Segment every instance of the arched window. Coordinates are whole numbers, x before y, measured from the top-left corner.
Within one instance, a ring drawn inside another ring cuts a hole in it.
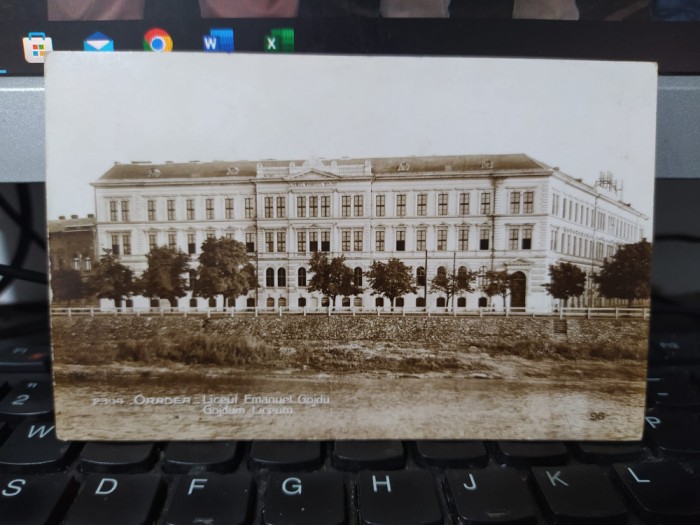
[[[246,302],[246,306],[249,308],[252,308],[256,306],[256,303],[255,298],[247,298]]]
[[[268,297],[266,301],[266,306],[269,308],[274,308],[275,304],[275,301],[273,297]]]
[[[342,307],[350,307],[350,298],[348,297],[343,297],[342,300]]]
[[[462,285],[466,284],[466,281],[468,273],[467,268],[464,266],[460,266],[458,269],[457,275],[458,279],[458,282]]]
[[[285,308],[287,305],[287,301],[285,297],[280,297],[278,301],[278,306],[282,308]]]
[[[479,308],[483,308],[487,307],[488,302],[486,297],[480,297],[478,300],[478,306]]]
[[[298,299],[298,307],[306,307],[307,303],[307,299],[305,297],[301,297],[299,298]]]
[[[425,268],[421,266],[419,266],[416,271],[416,282],[418,286],[425,286],[426,282],[426,279]]]
[[[321,306],[325,308],[329,306],[330,304],[329,298],[327,297],[323,297],[321,300]]]
[[[268,268],[265,273],[266,277],[266,287],[274,287],[274,271],[272,268]]]
[[[398,307],[404,307],[404,298],[402,297],[400,297],[395,299],[395,306]]]
[[[425,307],[426,304],[425,299],[424,297],[417,297],[416,300],[416,307]]]
[[[151,299],[150,302],[150,307],[152,308],[156,308],[160,307],[160,300],[158,299]]]
[[[133,308],[133,300],[131,299],[127,299],[125,302],[125,307],[128,308]]]
[[[357,307],[362,307],[363,303],[363,301],[361,297],[355,297],[354,300],[354,306]]]
[[[189,306],[193,308],[196,308],[197,306],[197,299],[195,298],[191,298],[189,301]]]
[[[235,307],[236,303],[236,299],[232,297],[228,297],[230,298],[227,298],[227,306],[230,307]]]
[[[215,308],[216,306],[216,299],[214,298],[209,298],[208,302],[208,306],[211,308]]]
[[[463,308],[466,307],[466,298],[464,297],[459,297],[457,301],[457,307]]]
[[[444,297],[438,297],[436,302],[436,306],[439,307],[445,307],[446,305],[446,301]]]
[[[378,307],[383,307],[384,305],[384,298],[382,297],[377,297],[375,300],[375,306]]]
[[[358,287],[362,287],[362,282],[363,272],[361,268],[360,267],[356,267],[353,272],[354,276],[354,285]]]
[[[277,286],[280,287],[285,287],[286,285],[286,270],[283,268],[279,268],[277,274]]]
[[[306,287],[307,285],[307,277],[306,270],[304,267],[300,267],[298,270],[297,282],[297,286],[302,287]]]
[[[437,275],[439,276],[446,277],[446,268],[443,266],[441,266],[437,268]]]

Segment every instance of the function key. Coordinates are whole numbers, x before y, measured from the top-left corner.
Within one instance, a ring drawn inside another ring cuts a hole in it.
[[[662,462],[654,463],[627,463],[614,465],[614,471],[631,498],[640,514],[646,519],[667,524],[673,524],[680,523],[687,524],[700,522],[700,481],[686,471],[678,463]]]
[[[633,460],[641,456],[644,450],[642,442],[579,442],[574,444],[574,451],[577,458],[586,463],[595,463],[610,464],[614,462],[627,461]]]
[[[0,417],[11,418],[15,419],[20,418],[45,416],[51,413],[53,409],[52,389],[50,381],[22,381],[18,386],[11,390],[9,394],[0,401]]]
[[[533,466],[558,465],[566,463],[568,457],[568,453],[565,445],[560,442],[537,442],[515,441],[497,441],[497,459],[501,462],[507,465],[517,467]]]
[[[447,491],[460,523],[467,523],[471,525],[514,524],[523,525],[536,523],[536,506],[531,494],[525,482],[514,468],[506,467],[505,468],[470,470],[447,470]]]
[[[363,471],[358,476],[358,496],[361,521],[365,525],[443,525],[443,520],[440,503],[433,478],[430,472],[414,470],[410,471]]]
[[[163,493],[160,477],[156,475],[144,474],[135,474],[131,475],[115,475],[110,477],[95,475],[88,476],[69,511],[64,525],[94,525],[98,523],[102,525],[140,525],[151,523],[154,519],[161,502]]]
[[[322,461],[321,443],[316,441],[254,441],[251,448],[250,457],[250,463],[252,467],[283,471],[300,470],[314,470],[320,468]]]
[[[170,503],[165,513],[165,525],[219,524],[242,525],[249,523],[248,519],[251,508],[253,496],[253,485],[250,476],[246,474],[225,475],[211,474],[204,474],[191,476],[182,476],[178,478],[171,492]]]
[[[647,412],[645,419],[645,430],[644,439],[656,455],[663,458],[700,458],[700,420],[682,413],[674,413],[652,410]]]
[[[42,525],[59,523],[67,508],[68,504],[74,493],[76,485],[70,476],[62,474],[50,474],[38,476],[0,476],[0,522],[4,525]]]
[[[26,421],[20,424],[0,448],[0,470],[27,472],[42,472],[59,470],[71,460],[77,447],[75,443],[57,440],[55,433],[55,424]]]
[[[48,366],[50,358],[50,346],[47,344],[27,344],[8,342],[0,343],[0,372],[48,372]]]
[[[334,448],[334,466],[339,469],[353,471],[358,471],[364,469],[374,469],[393,470],[402,468],[405,463],[405,454],[403,444],[399,441],[379,440],[381,441],[336,441]]]
[[[479,441],[418,441],[416,444],[417,456],[417,460],[421,465],[440,468],[461,468],[481,466],[485,466],[488,460],[487,452],[483,443]]]
[[[163,468],[165,472],[171,473],[210,472],[222,472],[234,469],[239,447],[237,441],[223,441],[219,442],[177,442],[169,443],[165,451]]]
[[[308,524],[311,525],[342,525],[346,523],[345,498],[345,491],[342,478],[339,473],[323,472],[324,473],[272,474],[266,491],[262,522],[266,525]]]
[[[80,454],[80,467],[83,472],[143,472],[149,470],[154,460],[155,446],[150,443],[86,443]]]
[[[611,482],[598,466],[591,465],[576,465],[561,467],[536,467],[532,469],[535,484],[546,503],[546,509],[554,523],[588,523],[623,524],[627,522],[627,511],[622,498],[615,490]]]

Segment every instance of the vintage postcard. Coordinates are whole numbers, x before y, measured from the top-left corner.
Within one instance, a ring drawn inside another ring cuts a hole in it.
[[[407,57],[301,56],[56,52],[49,55],[46,67],[48,201],[53,349],[57,429],[62,439],[148,440],[165,439],[482,439],[633,440],[641,437],[645,395],[655,137],[656,65],[644,63]]]

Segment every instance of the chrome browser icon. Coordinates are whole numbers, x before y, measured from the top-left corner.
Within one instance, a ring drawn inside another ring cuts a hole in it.
[[[170,52],[173,48],[173,41],[170,35],[165,30],[158,28],[152,28],[144,34],[143,46],[146,51],[161,52]]]

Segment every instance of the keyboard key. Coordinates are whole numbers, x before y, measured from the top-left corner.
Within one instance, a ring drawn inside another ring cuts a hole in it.
[[[93,472],[97,473],[110,472],[143,472],[149,469],[153,463],[155,447],[150,443],[86,443],[80,454],[80,467],[83,472]]]
[[[102,525],[146,525],[152,522],[160,506],[163,493],[160,477],[156,475],[143,474],[109,476],[91,475],[87,477],[67,515],[64,525],[94,525],[98,523]]]
[[[45,423],[28,421],[20,424],[0,448],[0,471],[23,472],[47,472],[60,470],[70,461],[78,447],[75,443],[58,440],[55,435],[55,426],[51,423]]]
[[[75,492],[76,485],[70,476],[62,474],[50,474],[38,476],[0,476],[0,524],[5,525],[35,525],[58,524],[63,516],[70,500]]]
[[[8,382],[4,377],[0,376],[0,399],[2,399],[10,390],[10,386]]]
[[[663,462],[655,463],[636,463],[614,464],[614,471],[631,497],[637,509],[645,519],[649,519],[667,524],[694,524],[700,522],[700,482],[691,474],[687,472],[677,463]]]
[[[346,523],[345,508],[345,492],[341,474],[325,472],[305,474],[272,474],[266,491],[263,515],[263,524],[268,525],[342,525]]]
[[[184,476],[179,477],[173,488],[170,499],[171,503],[165,513],[165,525],[219,524],[236,525],[243,525],[247,523],[251,508],[253,495],[253,487],[251,477],[246,474],[225,475],[211,474]]]
[[[515,469],[507,467],[503,468],[480,470],[447,470],[447,482],[448,496],[452,502],[460,523],[468,523],[472,525],[511,524],[523,525],[536,523],[536,507],[531,494],[526,484]]]
[[[535,483],[546,504],[546,510],[554,523],[562,523],[592,524],[599,523],[611,524],[626,523],[627,519],[627,511],[621,496],[616,492],[611,482],[597,465],[575,465],[560,467],[536,467],[532,469]]]
[[[568,455],[566,447],[562,442],[533,442],[511,441],[497,441],[497,459],[501,462],[509,466],[520,467],[540,465],[558,465],[563,464],[567,461]]]
[[[53,409],[53,405],[51,383],[48,381],[23,381],[6,396],[0,403],[0,417],[16,419],[30,417],[38,417],[47,415],[51,413]]]
[[[417,441],[417,461],[425,466],[444,468],[462,468],[480,466],[485,466],[488,460],[487,452],[483,443],[478,441]]]
[[[399,441],[381,440],[383,441],[336,441],[333,455],[335,467],[342,470],[357,471],[364,469],[372,469],[393,470],[402,468],[405,463],[405,454],[403,444]]]
[[[6,342],[0,345],[0,372],[48,372],[48,365],[50,358],[50,345],[11,343]]]
[[[700,421],[686,414],[678,413],[662,412],[653,410],[647,412],[644,438],[656,456],[664,458],[700,458]]]
[[[234,441],[223,441],[221,442],[176,442],[168,444],[165,452],[163,468],[165,472],[170,473],[220,472],[231,470],[235,467],[238,449],[238,443]]]
[[[8,424],[0,421],[0,446],[10,434],[10,429]]]
[[[588,463],[610,464],[614,462],[630,461],[636,459],[641,456],[644,450],[641,442],[579,442],[574,444],[575,455],[583,462]]]
[[[254,441],[250,453],[250,462],[252,467],[264,468],[281,471],[302,470],[316,470],[322,465],[321,443],[310,441]]]
[[[700,407],[700,392],[691,385],[689,375],[685,370],[675,370],[671,372],[659,372],[651,371],[647,381],[647,398],[649,407],[654,405],[667,410],[675,410],[694,409]]]
[[[358,493],[361,522],[365,525],[443,525],[443,520],[438,497],[434,480],[430,472],[426,471],[363,471],[358,476]]]

